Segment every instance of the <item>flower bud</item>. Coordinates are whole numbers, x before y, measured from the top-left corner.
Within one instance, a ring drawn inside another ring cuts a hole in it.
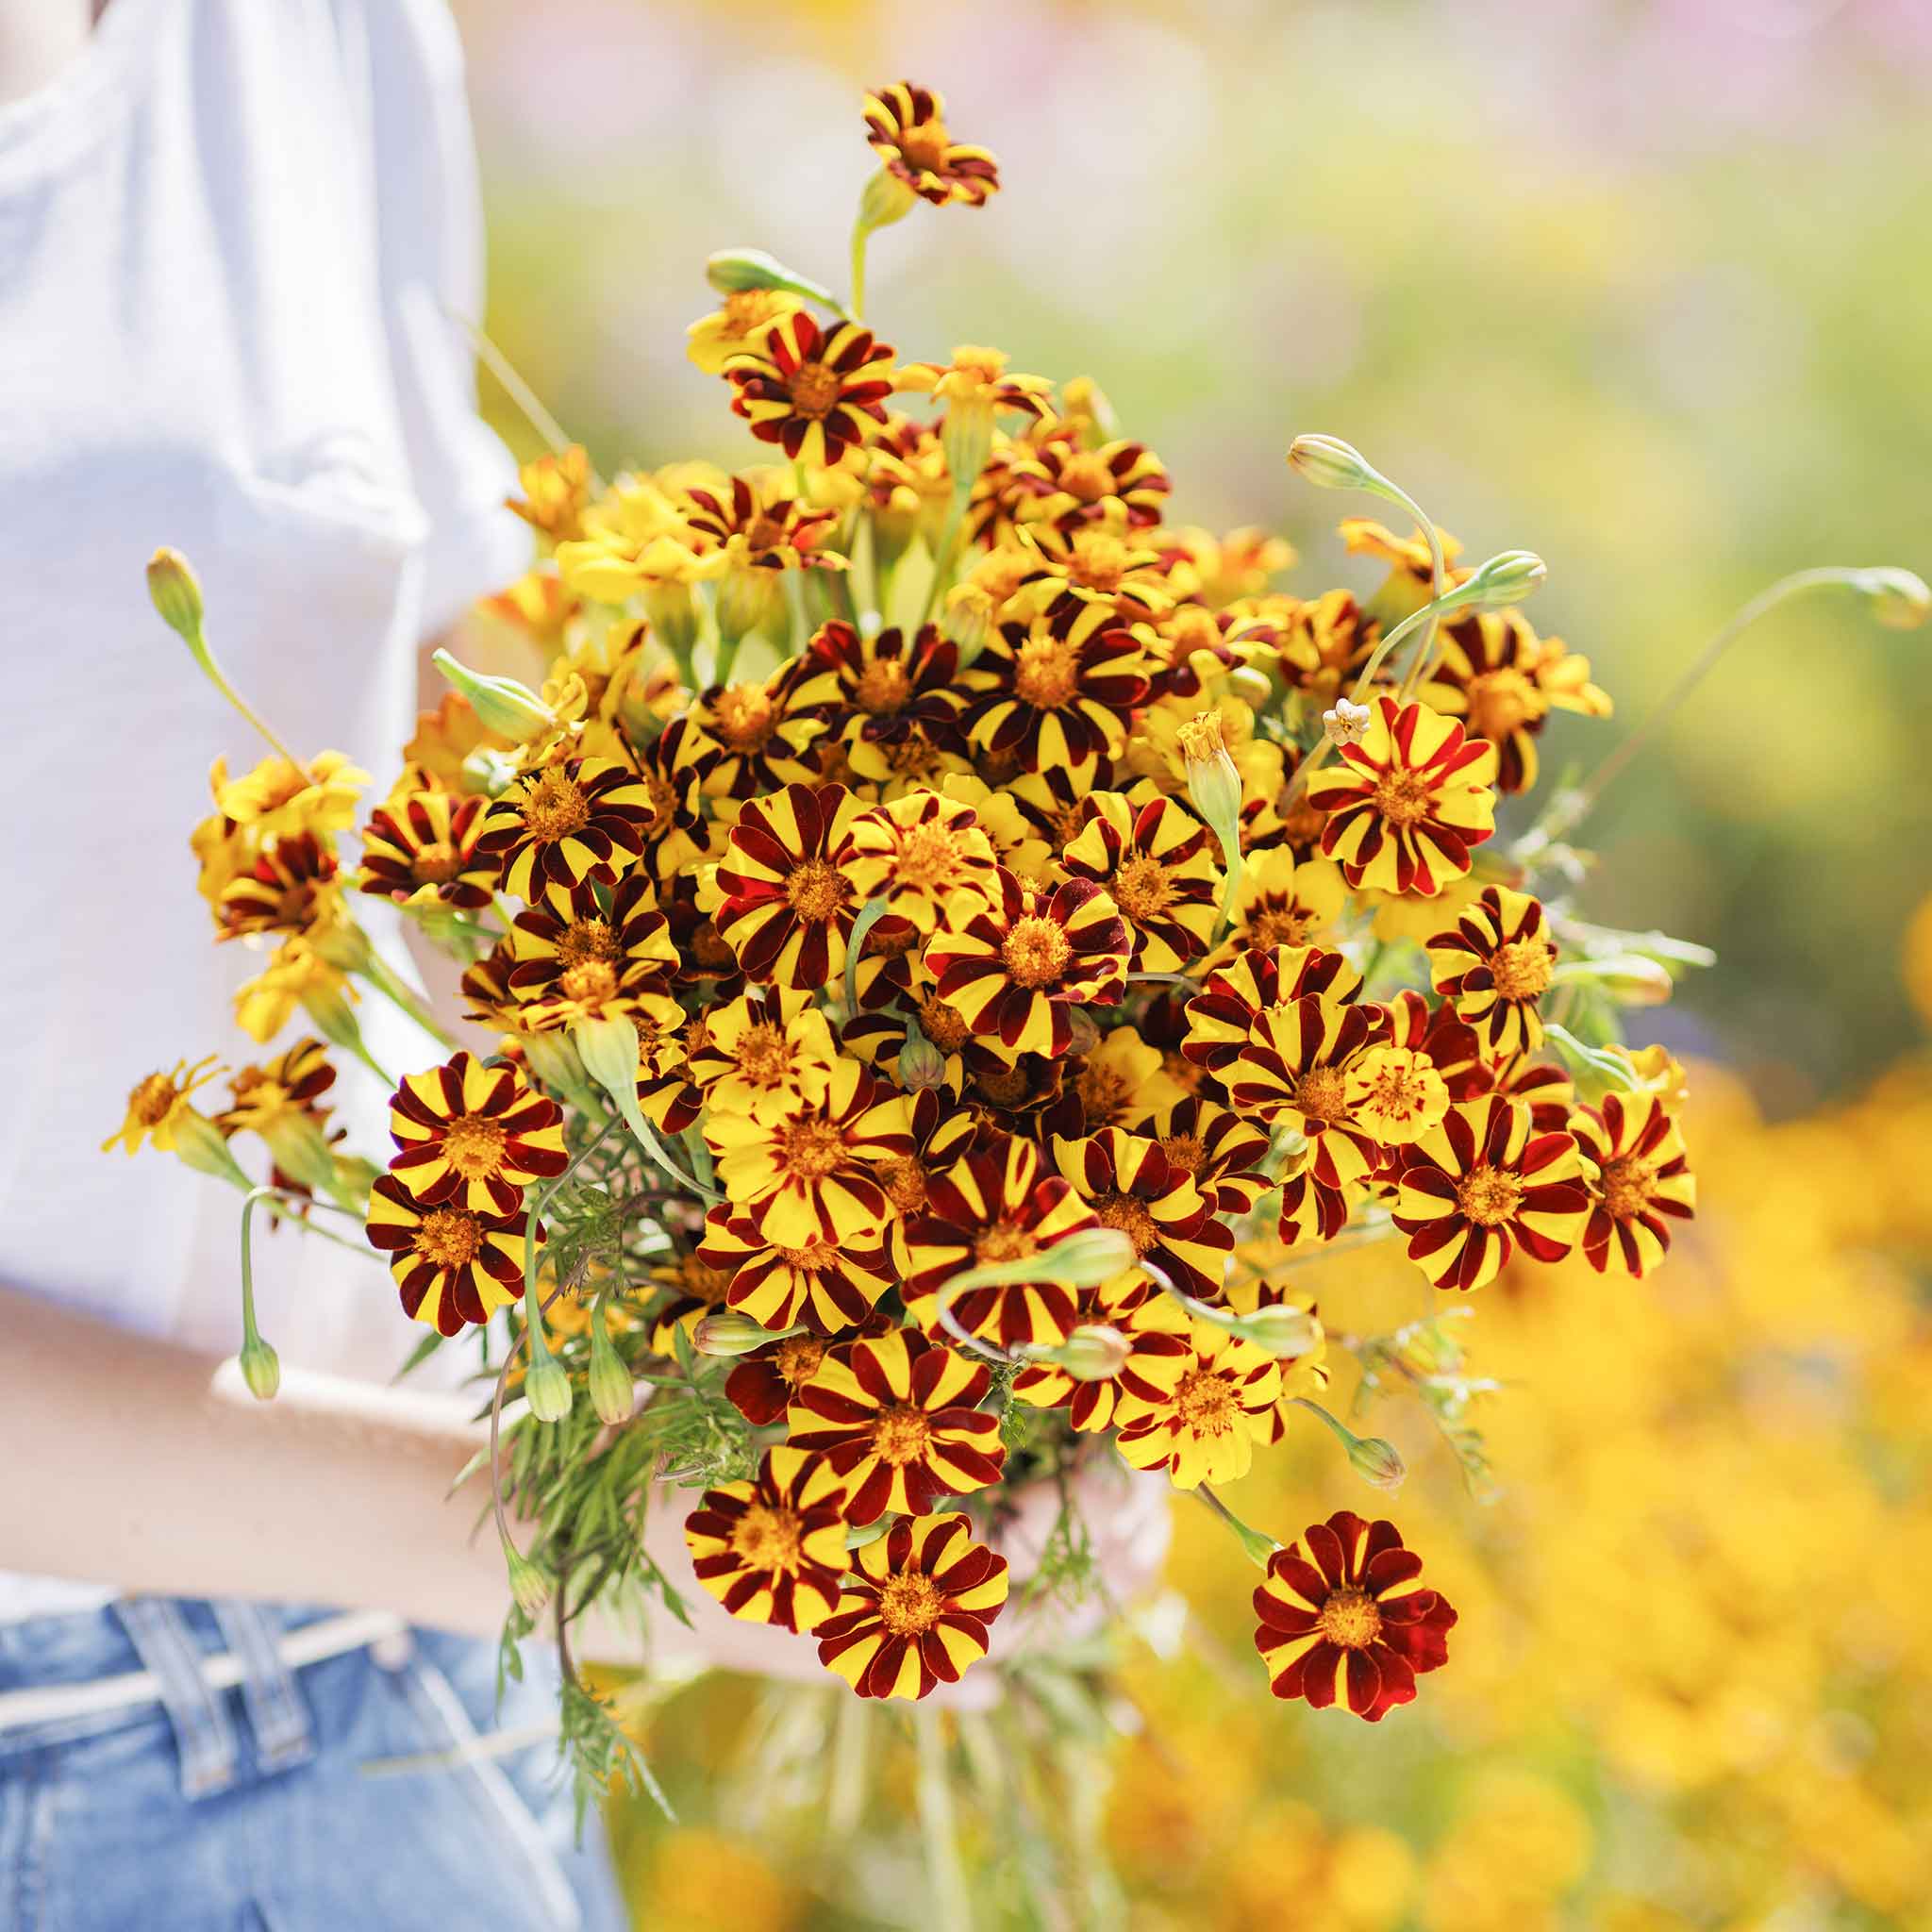
[[[946,1074],[946,1055],[916,1024],[908,1029],[906,1042],[896,1059],[897,1077],[902,1088],[913,1091],[941,1086]]]
[[[554,1031],[523,1035],[520,1041],[525,1063],[532,1077],[540,1086],[568,1094],[583,1088],[586,1074],[582,1062],[567,1036]]]
[[[1322,721],[1325,738],[1338,748],[1360,742],[1365,736],[1373,714],[1370,706],[1356,704],[1346,697],[1339,697],[1334,708],[1323,713]]]
[[[503,1545],[510,1591],[517,1605],[526,1617],[534,1620],[541,1615],[549,1600],[551,1590],[549,1581],[541,1569],[519,1552],[508,1541],[505,1539]]]
[[[608,1426],[618,1426],[631,1420],[635,1405],[635,1387],[631,1374],[609,1341],[600,1316],[593,1324],[589,1386],[591,1404],[600,1421]]]
[[[193,647],[200,644],[205,612],[200,584],[187,559],[177,551],[166,546],[156,550],[145,570],[151,603],[166,624]]]
[[[525,1377],[524,1392],[531,1413],[541,1423],[557,1423],[568,1417],[573,1405],[573,1391],[567,1372],[537,1336],[533,1327],[531,1343],[532,1362]]]
[[[304,1187],[317,1192],[332,1192],[336,1179],[335,1159],[320,1124],[308,1113],[286,1112],[272,1121],[262,1133],[277,1168]]]
[[[1874,619],[1886,627],[1904,630],[1921,627],[1932,617],[1932,591],[1923,578],[1906,569],[1887,566],[1855,572],[1852,576],[1853,587],[1871,603]]]
[[[639,1045],[637,1028],[631,1019],[620,1014],[577,1021],[570,1029],[570,1039],[589,1076],[607,1092],[622,1100],[626,1094],[634,1099],[639,1065]]]
[[[916,204],[917,197],[911,187],[890,170],[881,167],[868,181],[862,193],[858,226],[868,232],[895,223],[908,214]]]
[[[172,1150],[189,1168],[247,1188],[253,1185],[233,1156],[224,1136],[211,1121],[192,1108],[183,1108],[173,1125]]]
[[[706,263],[706,276],[711,287],[724,295],[754,290],[774,290],[793,293],[813,301],[832,305],[833,299],[827,288],[791,270],[766,251],[756,249],[730,249],[712,254]]]
[[[1049,1279],[1073,1288],[1096,1287],[1134,1267],[1137,1254],[1130,1237],[1122,1230],[1097,1226],[1074,1232],[1032,1258],[1026,1265],[1036,1273],[1027,1278]]]
[[[1233,1332],[1278,1358],[1287,1359],[1305,1356],[1320,1345],[1324,1333],[1319,1319],[1307,1308],[1288,1303],[1262,1306],[1234,1324]]]
[[[1220,834],[1226,844],[1225,825],[1237,833],[1243,791],[1240,774],[1225,746],[1220,713],[1204,709],[1190,722],[1179,726],[1177,736],[1185,762],[1186,780],[1191,800],[1198,813]]]
[[[257,1399],[265,1402],[275,1399],[279,1388],[279,1362],[275,1349],[257,1334],[245,1341],[240,1356],[240,1366],[246,1387]]]
[[[1524,549],[1499,553],[1479,566],[1466,589],[1474,594],[1471,600],[1491,608],[1519,603],[1526,598],[1546,580],[1547,567],[1541,558]]]
[[[964,670],[979,656],[998,621],[999,604],[986,589],[969,581],[957,586],[947,594],[945,632],[957,647],[958,667]]]
[[[1353,446],[1340,439],[1324,435],[1313,434],[1298,436],[1288,450],[1288,462],[1302,477],[1318,487],[1332,489],[1364,489],[1382,479]]]
[[[479,746],[464,758],[460,769],[467,787],[492,799],[501,795],[518,774],[517,761],[513,757],[489,746]]]
[[[1375,1488],[1392,1491],[1400,1488],[1406,1476],[1406,1468],[1396,1448],[1385,1439],[1374,1438],[1365,1439],[1357,1438],[1353,1441],[1348,1452],[1349,1463],[1362,1478]]]
[[[1083,1324],[1073,1330],[1064,1343],[1035,1357],[1052,1362],[1075,1382],[1089,1383],[1111,1379],[1119,1374],[1130,1358],[1130,1344],[1119,1329],[1108,1324]]]
[[[1651,1007],[1668,1003],[1673,996],[1675,985],[1667,969],[1660,962],[1641,955],[1621,955],[1589,963],[1591,978],[1617,1004],[1627,1007]]]
[[[697,1323],[691,1335],[692,1346],[698,1353],[708,1356],[729,1357],[743,1356],[776,1339],[782,1331],[770,1331],[741,1311],[726,1308],[708,1315]]]
[[[469,700],[479,721],[489,729],[522,743],[558,726],[557,714],[525,685],[512,678],[483,675],[465,667],[445,649],[438,649],[431,659],[448,683]]]

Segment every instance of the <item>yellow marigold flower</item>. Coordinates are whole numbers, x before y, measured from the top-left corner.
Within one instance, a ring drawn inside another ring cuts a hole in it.
[[[1291,847],[1278,846],[1247,856],[1237,892],[1233,921],[1228,939],[1214,957],[1218,961],[1237,951],[1320,945],[1333,938],[1348,894],[1340,868],[1327,859],[1298,859]]]
[[[635,870],[603,898],[589,879],[565,891],[553,887],[543,899],[518,915],[509,936],[509,955],[504,991],[516,1004],[513,1024],[546,1033],[589,1019],[625,1015],[642,1025],[642,1010],[658,1001],[660,1019],[668,979],[680,958],[648,875]],[[683,1016],[675,1009],[669,1024],[681,1026]]]
[[[1077,1141],[1056,1135],[1052,1147],[1057,1167],[1100,1224],[1128,1235],[1137,1262],[1158,1269],[1181,1291],[1202,1298],[1219,1296],[1232,1242],[1231,1230],[1215,1214],[1215,1196],[1204,1193],[1190,1172],[1170,1162],[1158,1141],[1115,1128],[1103,1128]],[[1104,1306],[1125,1307],[1158,1290],[1138,1266],[1098,1291]]]
[[[722,1484],[707,1491],[698,1507],[685,1519],[684,1534],[698,1581],[731,1615],[804,1634],[817,1628],[839,1606],[842,1576],[851,1560],[845,1545],[844,1487],[827,1462],[781,1443],[767,1450],[755,1480]]]
[[[325,1044],[318,1039],[307,1038],[264,1065],[246,1065],[230,1077],[231,1105],[214,1117],[225,1134],[249,1130],[266,1138],[280,1124],[294,1115],[319,1122],[326,1110],[314,1108],[316,1099],[335,1084],[336,1069],[326,1060]]]
[[[1034,1363],[1013,1378],[1012,1396],[1037,1407],[1065,1407],[1071,1427],[1084,1433],[1111,1427],[1122,1397],[1131,1396],[1155,1407],[1168,1401],[1193,1359],[1191,1321],[1185,1307],[1174,1297],[1158,1291],[1124,1308],[1108,1311],[1105,1321],[1126,1341],[1127,1357],[1113,1375],[1096,1380],[1077,1380],[1051,1362]]]
[[[1419,1139],[1441,1120],[1450,1106],[1450,1091],[1438,1066],[1423,1052],[1403,1046],[1380,1046],[1369,1048],[1348,1069],[1344,1099],[1350,1114],[1376,1141],[1386,1146],[1406,1145]]]
[[[721,376],[730,358],[755,348],[772,324],[803,308],[803,299],[791,292],[774,289],[754,288],[726,293],[721,308],[691,324],[687,331],[688,355],[696,367],[707,375]]]
[[[1057,524],[1068,529],[1091,523],[1122,529],[1156,526],[1172,482],[1159,458],[1142,443],[1121,439],[1091,450],[1050,432],[1025,446],[1015,458],[1014,471],[1019,491],[1018,520]]]
[[[1068,531],[1051,523],[1023,526],[1024,545],[995,556],[1010,557],[1009,567],[1024,571],[1009,601],[1016,615],[1046,617],[1056,629],[1072,625],[1083,604],[1101,605],[1120,625],[1151,624],[1168,614],[1175,601],[1168,564],[1158,550],[1103,525],[1080,525]]]
[[[560,544],[556,555],[564,584],[578,595],[603,603],[621,604],[635,596],[683,589],[722,575],[728,559],[691,525],[680,523],[673,525],[658,525],[645,535],[612,525],[594,525],[583,539]]]
[[[943,98],[936,92],[901,80],[866,94],[863,110],[869,144],[878,153],[887,171],[916,194],[937,207],[956,202],[979,207],[999,188],[998,162],[986,148],[953,142],[944,117]]]
[[[1697,1192],[1680,1127],[1662,1097],[1611,1091],[1597,1106],[1575,1108],[1569,1124],[1582,1156],[1595,1170],[1585,1169],[1591,1207],[1581,1242],[1586,1257],[1600,1274],[1615,1259],[1624,1273],[1637,1278],[1661,1263],[1671,1241],[1671,1221],[1692,1218]]]
[[[553,563],[546,563],[531,569],[501,591],[479,599],[473,608],[475,616],[486,624],[502,625],[548,658],[564,648],[573,621],[582,610],[581,601],[564,586]],[[451,692],[444,701],[468,702],[458,693]]]
[[[1496,749],[1485,741],[1467,739],[1460,725],[1416,703],[1402,706],[1385,694],[1375,701],[1376,716],[1361,742],[1341,747],[1337,761],[1316,774],[1306,790],[1309,806],[1326,816],[1320,845],[1324,856],[1339,860],[1351,887],[1431,895],[1470,870],[1472,847],[1492,835]]]
[[[487,1066],[466,1051],[459,1051],[443,1065],[406,1076],[391,1099],[390,1130],[400,1151],[390,1162],[391,1173],[424,1205],[451,1204],[507,1215],[520,1209],[528,1185],[559,1176],[569,1165],[559,1106],[533,1090],[514,1066]]]
[[[712,1208],[696,1256],[730,1282],[726,1303],[766,1329],[781,1331],[803,1322],[828,1337],[864,1324],[892,1282],[892,1266],[884,1248],[813,1240],[799,1245],[777,1245],[766,1240],[753,1221],[739,1214],[726,1204]]]
[[[743,1114],[763,1122],[819,1106],[825,1096],[837,1053],[824,1012],[812,1005],[808,991],[754,984],[733,1001],[704,1015],[701,1041],[689,1052],[689,1075],[712,1108]]]
[[[443,789],[458,794],[479,790],[465,770],[465,761],[478,750],[508,752],[512,741],[484,725],[468,698],[453,691],[445,692],[434,711],[418,713],[415,732],[403,748],[404,762]]]
[[[221,940],[275,932],[302,936],[335,923],[341,912],[338,860],[332,846],[305,832],[275,839],[247,871],[225,885],[214,908]]]
[[[681,747],[682,767],[696,773],[706,797],[759,798],[791,785],[810,785],[819,775],[813,746],[826,732],[838,687],[819,663],[799,659],[781,663],[764,682],[738,682],[710,688],[689,714],[690,729]]]
[[[158,1151],[171,1152],[190,1108],[189,1096],[219,1075],[218,1057],[211,1055],[192,1065],[181,1059],[170,1073],[153,1073],[138,1083],[129,1093],[124,1124],[101,1143],[104,1154],[120,1144],[130,1157],[150,1140]]]
[[[1114,791],[1093,792],[1086,800],[1087,824],[1062,853],[1062,864],[1069,874],[1099,884],[1108,892],[1126,923],[1133,946],[1132,970],[1174,973],[1206,953],[1217,920],[1222,878],[1211,853],[1209,829],[1174,801],[1155,793],[1149,785],[1129,796]]]
[[[1005,1457],[997,1416],[978,1407],[991,1384],[987,1366],[906,1328],[895,1328],[831,1352],[813,1380],[798,1389],[788,1413],[789,1438],[795,1448],[824,1453],[848,1488],[847,1520],[863,1525],[891,1510],[908,1516],[931,1515],[943,1498],[981,1490],[999,1482]]]
[[[1185,1091],[1168,1072],[1160,1048],[1147,1042],[1132,1025],[1119,1025],[1108,1029],[1091,1050],[1080,1055],[1069,1073],[1068,1091],[1077,1103],[1082,1129],[1091,1133],[1105,1127],[1122,1127],[1141,1131],[1158,1111],[1181,1100]]]
[[[516,781],[490,807],[477,834],[476,857],[502,867],[502,890],[532,905],[552,889],[570,890],[588,879],[609,886],[639,861],[645,829],[655,817],[656,804],[648,788],[627,767],[611,760],[582,758],[547,766]]]
[[[472,911],[489,906],[498,871],[497,865],[477,856],[476,846],[487,801],[479,795],[465,796],[440,790],[410,791],[375,809],[361,833],[362,858],[354,878],[359,891],[409,906],[437,902]]]
[[[845,787],[794,784],[769,797],[746,802],[729,837],[729,846],[714,875],[722,900],[715,913],[716,926],[746,974],[789,988],[816,992],[830,985],[843,972],[849,940],[863,900],[860,864],[853,835],[864,807]]]
[[[949,363],[915,361],[900,365],[893,377],[893,389],[902,393],[929,393],[938,401],[954,407],[1024,413],[1040,421],[1052,416],[1053,384],[1043,377],[1007,372],[1008,355],[995,348],[963,344],[956,348]]]
[[[1411,1147],[1402,1165],[1393,1224],[1409,1237],[1408,1253],[1438,1288],[1467,1291],[1491,1282],[1518,1247],[1537,1261],[1553,1262],[1570,1252],[1584,1233],[1591,1205],[1576,1141],[1569,1132],[1537,1132],[1528,1107],[1508,1098],[1491,1095],[1453,1106],[1439,1124]]]
[[[291,938],[278,947],[262,972],[237,990],[234,1002],[237,1024],[258,1042],[267,1042],[287,1024],[299,1006],[355,998],[345,975],[303,938]]]
[[[765,1123],[745,1114],[712,1112],[705,1117],[704,1133],[718,1158],[719,1180],[735,1207],[774,1244],[798,1248],[816,1239],[838,1244],[874,1239],[894,1214],[879,1176],[880,1162],[911,1156],[910,1104],[856,1061],[842,1057],[835,1062],[822,1103]]]
[[[281,757],[266,758],[241,778],[228,779],[225,759],[217,758],[210,770],[210,785],[219,816],[264,840],[307,832],[325,838],[354,824],[357,801],[371,776],[340,753],[326,750],[316,755],[301,771]]]
[[[889,918],[910,924],[922,937],[931,934],[957,892],[975,891],[990,904],[997,890],[997,863],[992,847],[972,807],[922,788],[864,812],[853,822],[850,874],[856,891],[865,902],[883,901]]]
[[[1558,949],[1549,938],[1542,906],[1533,897],[1506,887],[1491,886],[1462,913],[1456,926],[1434,935],[1426,943],[1434,990],[1451,1000],[1458,1016],[1474,1029],[1487,1058],[1498,1063],[1541,1048],[1544,1033],[1538,1005],[1551,985]]]
[[[465,1208],[453,1202],[433,1206],[419,1202],[397,1176],[386,1174],[375,1181],[371,1192],[365,1233],[370,1244],[388,1256],[405,1313],[450,1337],[466,1325],[483,1325],[496,1310],[523,1297],[527,1220],[521,1206],[507,1213]],[[541,1222],[535,1232],[539,1243],[547,1238]]]
[[[519,478],[524,495],[505,498],[505,505],[551,543],[572,541],[580,534],[580,519],[591,496],[591,465],[585,448],[574,443],[561,452],[542,455],[520,466]]]
[[[1158,533],[1176,559],[1175,577],[1184,579],[1181,589],[1216,610],[1265,593],[1272,579],[1293,565],[1297,554],[1286,540],[1253,526],[1241,526],[1218,537],[1198,525]]]
[[[734,386],[733,411],[749,422],[754,437],[779,445],[788,458],[813,467],[837,467],[849,451],[865,445],[886,419],[885,400],[891,394],[891,349],[857,323],[841,323],[825,332],[810,314],[801,309],[779,318],[754,343],[726,360],[724,373]]]
[[[1256,1441],[1268,1441],[1280,1388],[1280,1371],[1275,1359],[1257,1345],[1196,1319],[1191,1323],[1191,1357],[1170,1391],[1149,1396],[1124,1389],[1115,1408],[1118,1452],[1135,1468],[1166,1471],[1176,1488],[1195,1489],[1204,1481],[1218,1485],[1237,1480],[1250,1471]]]
[[[1391,565],[1391,581],[1377,596],[1376,604],[1405,612],[1428,601],[1432,593],[1432,560],[1426,538],[1419,528],[1410,537],[1400,536],[1377,521],[1365,517],[1342,518],[1338,526],[1349,554],[1374,557]],[[1465,582],[1473,573],[1455,564],[1462,549],[1461,542],[1438,525],[1436,535],[1445,562],[1444,589]]]

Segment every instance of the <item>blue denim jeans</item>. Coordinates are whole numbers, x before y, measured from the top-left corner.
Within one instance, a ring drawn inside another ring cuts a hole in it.
[[[99,1610],[0,1624],[0,1690],[94,1681],[147,1669],[162,1679],[168,1702],[0,1732],[0,1926],[10,1932],[428,1932],[455,1926],[512,1932],[615,1932],[626,1923],[592,1818],[575,1850],[568,1793],[557,1784],[554,1735],[512,1755],[471,1757],[459,1769],[368,1770],[375,1761],[450,1752],[483,1732],[536,1725],[554,1709],[552,1685],[513,1686],[495,1715],[493,1646],[422,1632],[287,1672],[274,1649],[276,1635],[324,1613],[140,1598]],[[246,1675],[233,1690],[209,1691],[192,1656],[224,1650],[241,1659]]]

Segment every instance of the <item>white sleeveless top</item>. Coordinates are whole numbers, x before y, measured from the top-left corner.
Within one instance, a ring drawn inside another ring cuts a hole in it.
[[[237,1192],[163,1156],[98,1153],[142,1074],[217,1051],[232,1065],[260,1054],[233,1025],[229,993],[262,962],[236,942],[216,948],[186,840],[210,805],[206,773],[217,752],[242,772],[264,753],[148,607],[142,567],[161,542],[186,552],[204,580],[211,638],[237,685],[302,753],[341,749],[386,785],[410,726],[416,644],[518,569],[528,546],[500,502],[514,479],[508,454],[476,419],[470,357],[449,313],[481,314],[480,225],[457,32],[439,0],[112,0],[82,58],[40,94],[0,108],[0,714],[9,820],[0,849],[12,995],[0,1032],[0,1280],[139,1330],[224,1350],[238,1345]],[[261,1327],[290,1365],[386,1377],[413,1341],[385,1270],[287,1229],[257,1243]],[[339,1076],[338,1117],[373,1158],[388,1148],[375,1078],[350,1065]],[[425,1064],[435,1049],[365,1001],[364,1026],[386,1067]],[[0,1617],[22,1609],[24,1586],[0,1578]]]

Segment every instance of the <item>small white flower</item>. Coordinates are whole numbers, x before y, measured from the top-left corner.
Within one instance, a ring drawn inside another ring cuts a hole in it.
[[[1355,704],[1345,697],[1339,698],[1334,708],[1323,714],[1323,724],[1327,740],[1339,747],[1360,742],[1366,734],[1372,714],[1369,706]]]

